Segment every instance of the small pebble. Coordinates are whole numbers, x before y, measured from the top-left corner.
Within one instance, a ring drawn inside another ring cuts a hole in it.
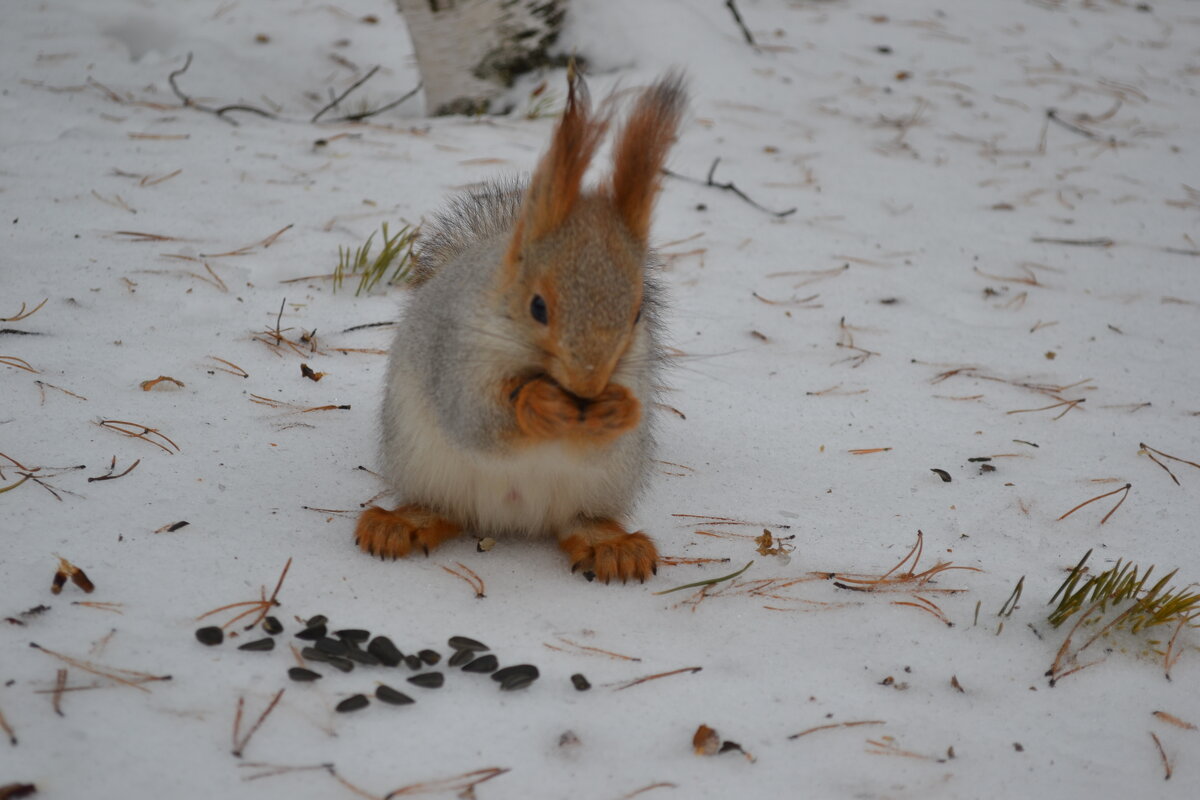
[[[313,641],[325,638],[327,631],[325,625],[321,625],[309,626],[297,633],[295,637],[302,640]]]
[[[497,658],[494,655],[488,654],[475,659],[461,668],[466,672],[483,673],[491,673],[496,671],[499,666]]]
[[[591,688],[591,684],[582,673],[576,673],[571,676],[571,680],[576,690],[581,691],[586,691]]]
[[[368,644],[367,651],[374,656],[383,664],[390,667],[394,667],[398,665],[404,657],[403,655],[389,638],[385,636],[377,636]]]
[[[411,654],[404,657],[405,664],[409,669],[418,670],[422,668],[423,664],[422,660],[416,655]]]
[[[324,637],[315,641],[315,647],[322,652],[330,655],[343,656],[346,654],[347,648],[346,644],[342,641],[328,637]]]
[[[444,675],[439,672],[431,672],[429,673],[422,673],[408,678],[408,682],[423,688],[440,688],[444,683]]]
[[[271,635],[276,635],[283,632],[283,626],[278,618],[271,616],[267,616],[262,623],[262,627],[265,632]]]
[[[224,632],[219,626],[207,626],[196,630],[195,635],[198,641],[206,645],[211,646],[218,645],[222,643],[224,639]]]
[[[342,713],[350,712],[362,709],[369,705],[369,700],[364,694],[355,694],[339,702],[336,707],[336,711]]]
[[[335,632],[334,635],[340,639],[357,643],[367,642],[370,638],[370,631],[363,629],[343,629]]]
[[[430,666],[435,665],[439,662],[441,658],[440,654],[433,650],[429,649],[423,649],[416,654],[422,662]]]
[[[308,682],[320,679],[323,676],[311,670],[301,667],[293,667],[288,670],[288,675],[292,680],[302,682]]]
[[[411,704],[415,702],[412,698],[397,690],[384,684],[380,684],[376,690],[375,694],[376,698],[383,702],[395,705]]]
[[[478,641],[468,637],[460,636],[452,636],[448,641],[448,645],[455,650],[488,651],[489,647]]]
[[[448,660],[447,663],[449,667],[459,667],[469,662],[475,658],[475,652],[469,649],[457,650]]]
[[[268,637],[245,643],[238,647],[239,650],[248,651],[270,651],[274,649],[275,643],[274,639]]]

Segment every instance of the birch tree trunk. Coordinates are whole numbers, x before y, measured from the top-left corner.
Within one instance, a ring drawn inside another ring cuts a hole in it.
[[[494,107],[496,99],[513,84],[515,77],[553,62],[547,51],[559,35],[568,0],[394,0],[407,25],[424,86],[427,113],[434,115],[463,114],[504,111],[508,109]]]

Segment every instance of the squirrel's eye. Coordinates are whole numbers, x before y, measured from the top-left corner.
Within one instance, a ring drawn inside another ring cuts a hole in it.
[[[538,322],[544,325],[548,324],[548,310],[544,299],[539,295],[534,295],[531,302],[530,309],[531,316]]]

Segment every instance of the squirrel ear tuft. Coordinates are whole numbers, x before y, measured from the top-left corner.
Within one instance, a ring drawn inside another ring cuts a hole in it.
[[[572,64],[568,72],[568,94],[566,106],[547,153],[543,156],[531,179],[509,250],[509,261],[513,260],[523,242],[536,240],[556,229],[564,221],[575,205],[580,193],[582,180],[607,126],[606,122],[593,119],[586,85]]]
[[[645,246],[649,235],[651,213],[661,182],[660,173],[668,152],[675,139],[687,102],[684,76],[673,70],[641,94],[615,145],[611,193],[614,207],[635,240]]]

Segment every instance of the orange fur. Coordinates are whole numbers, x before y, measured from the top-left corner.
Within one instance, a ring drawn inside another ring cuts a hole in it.
[[[614,168],[611,185],[611,194],[614,206],[634,239],[643,246],[648,242],[651,215],[661,182],[660,172],[681,120],[685,101],[682,77],[675,74],[667,77],[641,95],[620,136],[614,151]]]
[[[612,383],[595,399],[581,402],[569,395],[549,378],[536,378],[521,385],[517,390],[514,407],[518,427],[521,433],[533,440],[568,438],[584,443],[601,443],[609,441],[633,429],[641,417],[640,403],[626,387]]]
[[[606,583],[615,578],[624,582],[631,578],[644,581],[655,573],[658,556],[654,543],[642,532],[629,533],[618,523],[609,519],[588,520],[560,541],[560,548],[565,551],[572,564],[572,571],[592,572],[598,580]]]
[[[373,556],[397,558],[405,557],[416,547],[420,547],[426,554],[445,540],[452,538],[461,532],[458,525],[419,505],[412,504],[401,506],[391,511],[373,505],[363,511],[356,526],[355,537],[360,548]]]
[[[569,215],[579,198],[583,176],[607,127],[607,122],[592,119],[587,91],[581,79],[572,73],[569,77],[567,104],[548,151],[541,160],[530,182],[505,260],[511,268],[518,261],[521,249],[529,242],[535,241],[557,229]]]

